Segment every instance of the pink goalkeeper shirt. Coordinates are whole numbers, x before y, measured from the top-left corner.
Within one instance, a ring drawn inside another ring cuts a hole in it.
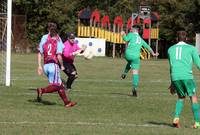
[[[64,62],[73,63],[75,57],[72,55],[72,53],[78,50],[80,50],[80,48],[77,44],[77,43],[72,44],[67,40],[64,44],[63,56],[63,60]]]

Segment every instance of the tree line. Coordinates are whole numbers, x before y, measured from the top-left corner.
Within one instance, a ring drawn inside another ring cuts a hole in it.
[[[200,0],[138,0],[13,0],[13,14],[23,14],[27,16],[27,27],[26,25],[27,33],[27,37],[30,43],[34,45],[38,43],[42,35],[46,33],[46,25],[48,21],[55,21],[58,25],[60,35],[63,40],[66,39],[67,32],[77,32],[77,20],[79,11],[89,6],[92,11],[96,9],[100,10],[101,15],[109,15],[111,22],[116,16],[120,15],[125,20],[130,17],[133,12],[135,13],[138,12],[140,4],[143,4],[151,6],[151,10],[159,13],[160,17],[159,25],[160,27],[160,39],[163,39],[167,44],[171,45],[175,40],[176,35],[176,31],[181,30],[186,30],[191,38],[195,37],[195,33],[199,32],[200,24]]]

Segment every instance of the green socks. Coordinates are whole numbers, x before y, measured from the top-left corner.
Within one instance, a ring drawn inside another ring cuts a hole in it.
[[[194,117],[195,122],[199,122],[199,107],[198,103],[192,103],[192,109]]]
[[[178,99],[176,103],[175,115],[174,118],[179,118],[181,112],[183,108],[184,103],[182,102],[185,100]]]
[[[176,103],[176,107],[175,114],[174,118],[179,118],[181,112],[183,108],[184,103],[182,102],[185,100],[178,99]],[[199,107],[198,103],[192,103],[192,109],[194,117],[195,122],[198,123],[199,123]]]
[[[133,74],[132,77],[132,84],[134,88],[137,88],[138,87],[139,79],[139,75],[137,74]]]

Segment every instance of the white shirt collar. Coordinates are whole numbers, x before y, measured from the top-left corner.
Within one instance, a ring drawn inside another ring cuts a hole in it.
[[[185,42],[181,41],[177,43],[177,45],[181,45],[186,44]]]
[[[140,34],[137,32],[132,32],[135,34]]]

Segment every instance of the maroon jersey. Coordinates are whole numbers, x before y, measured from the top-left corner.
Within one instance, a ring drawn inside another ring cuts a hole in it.
[[[51,63],[58,63],[57,56],[57,54],[62,54],[63,44],[59,36],[55,36],[57,37],[55,39],[51,38],[49,34],[43,36],[39,46],[39,50],[41,54],[42,53],[44,56],[44,64]]]

